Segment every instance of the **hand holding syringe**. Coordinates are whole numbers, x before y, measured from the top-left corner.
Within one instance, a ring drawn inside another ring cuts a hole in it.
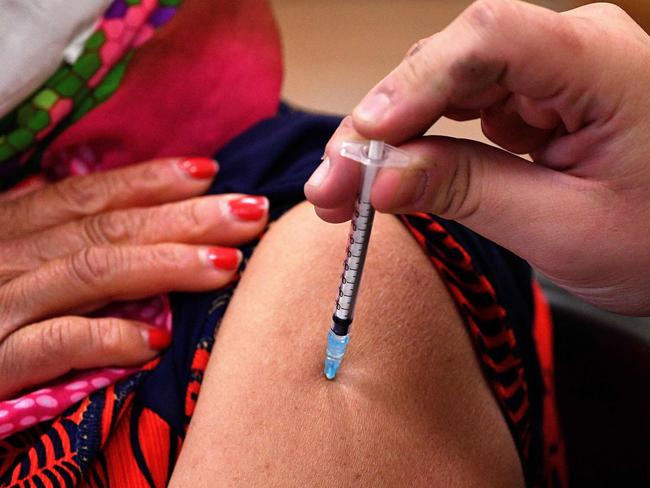
[[[351,223],[351,227],[343,270],[331,326],[328,336],[328,342],[324,372],[328,379],[334,379],[345,353],[349,339],[349,329],[352,322],[374,218],[374,210],[370,201],[371,188],[376,175],[381,167],[397,167],[406,165],[410,160],[408,154],[381,141],[371,141],[367,144],[347,142],[342,145],[340,152],[342,156],[355,160],[364,165],[361,186]]]

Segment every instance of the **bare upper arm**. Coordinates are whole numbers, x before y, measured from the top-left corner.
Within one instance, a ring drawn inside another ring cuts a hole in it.
[[[194,417],[173,480],[172,486],[431,486],[509,486],[523,484],[517,455],[506,425],[484,381],[461,320],[442,282],[412,237],[393,216],[377,216],[348,354],[335,381],[326,381],[322,372],[326,337],[339,278],[348,225],[336,226],[319,221],[308,204],[302,204],[280,219],[267,234],[253,256],[232,301],[220,329]]]

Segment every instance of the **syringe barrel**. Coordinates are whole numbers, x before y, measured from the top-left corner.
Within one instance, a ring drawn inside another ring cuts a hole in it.
[[[364,166],[362,187],[356,203],[352,220],[345,260],[333,319],[334,323],[332,330],[337,329],[337,334],[346,333],[353,318],[355,306],[364,265],[374,218],[374,210],[370,202],[370,193],[378,168],[373,166]]]

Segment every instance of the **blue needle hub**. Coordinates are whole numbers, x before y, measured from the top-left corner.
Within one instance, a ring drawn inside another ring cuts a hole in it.
[[[347,344],[349,343],[349,335],[338,336],[333,330],[330,330],[328,336],[328,344],[326,356],[324,372],[327,379],[331,380],[335,378],[340,365],[347,348]]]

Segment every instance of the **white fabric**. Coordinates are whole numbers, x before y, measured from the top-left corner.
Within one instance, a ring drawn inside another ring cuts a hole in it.
[[[112,0],[0,0],[0,116],[4,115],[32,93],[54,72],[64,59],[73,60],[80,54],[79,46],[87,37],[92,27],[103,12],[108,8]]]

